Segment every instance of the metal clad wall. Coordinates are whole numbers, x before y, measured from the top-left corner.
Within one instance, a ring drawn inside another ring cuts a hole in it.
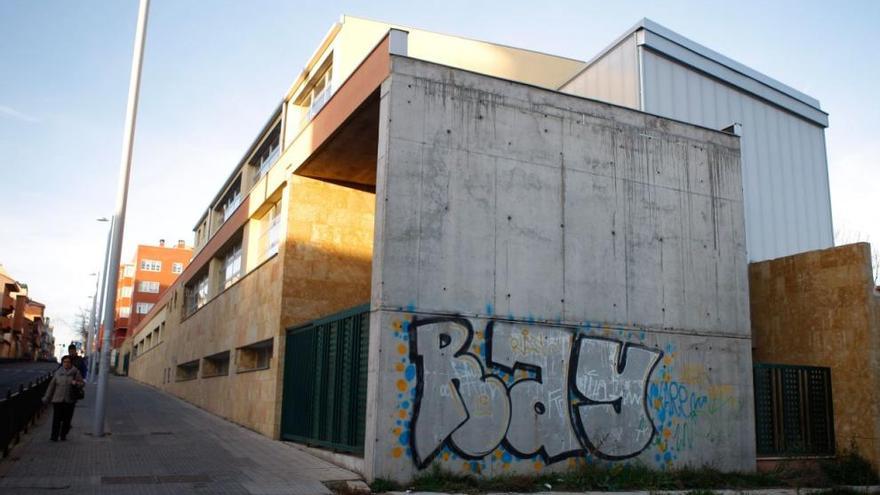
[[[636,38],[634,34],[624,39],[615,47],[600,58],[592,63],[573,79],[561,87],[560,91],[572,94],[583,95],[596,99],[632,108],[639,108],[638,66]]]
[[[833,243],[829,189],[823,128],[645,48],[638,48],[642,50],[643,72],[644,111],[716,129],[724,128],[735,122],[743,124],[742,149],[743,178],[748,255],[750,261],[766,260],[805,251],[830,247]],[[599,94],[585,89],[575,93],[603,99]]]

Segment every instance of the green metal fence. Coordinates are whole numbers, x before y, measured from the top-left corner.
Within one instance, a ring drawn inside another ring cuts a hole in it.
[[[365,430],[366,388],[369,331],[369,305],[363,305],[287,331],[282,412],[282,438],[340,451],[362,454]]]
[[[757,452],[759,456],[832,455],[835,450],[830,368],[799,366],[765,364],[755,364],[754,370]]]

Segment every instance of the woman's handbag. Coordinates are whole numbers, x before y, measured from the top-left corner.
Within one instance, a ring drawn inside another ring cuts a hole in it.
[[[81,400],[85,398],[85,391],[83,385],[72,385],[70,393],[71,397],[74,402]]]

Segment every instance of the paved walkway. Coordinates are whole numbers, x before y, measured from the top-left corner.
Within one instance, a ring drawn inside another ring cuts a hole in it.
[[[0,493],[19,494],[184,494],[330,494],[321,481],[352,480],[360,478],[356,474],[314,457],[287,443],[272,440],[215,416],[173,397],[126,378],[111,377],[107,436],[98,439],[89,435],[94,409],[95,386],[88,386],[87,399],[77,405],[73,421],[74,426],[66,442],[50,443],[51,412],[44,415],[38,427],[25,436],[24,442],[13,449],[8,459],[0,461]]]

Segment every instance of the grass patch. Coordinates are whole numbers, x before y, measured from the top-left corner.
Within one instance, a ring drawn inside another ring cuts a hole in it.
[[[586,464],[567,471],[536,476],[524,475],[509,475],[482,477],[445,471],[435,464],[431,469],[418,474],[410,483],[403,485],[386,480],[377,479],[371,486],[374,492],[413,490],[417,491],[463,493],[506,492],[526,493],[540,491],[626,491],[637,490],[652,491],[689,490],[688,495],[711,495],[716,490],[750,490],[772,488],[798,488],[802,487],[829,488],[821,495],[853,495],[855,491],[835,486],[877,484],[877,476],[867,461],[856,454],[848,453],[835,460],[821,463],[821,469],[795,468],[781,468],[771,472],[725,472],[709,467],[656,470],[637,463],[608,465]]]
[[[376,478],[370,485],[371,491],[375,493],[381,493],[391,491],[399,491],[403,488],[399,484],[393,481],[380,478]]]
[[[875,485],[879,482],[877,473],[869,461],[859,455],[856,451],[852,449],[837,457],[835,460],[821,463],[822,470],[831,483],[839,485]]]
[[[855,491],[851,488],[841,487],[837,487],[818,492],[814,495],[860,495],[860,492]]]
[[[699,468],[684,468],[669,470],[655,470],[643,465],[633,464],[629,465],[617,465],[610,468],[596,465],[587,465],[559,475],[558,480],[561,489],[615,491],[626,490],[646,490],[650,491],[669,490],[751,489],[787,486],[785,482],[773,473],[752,473],[724,472],[707,467]]]

